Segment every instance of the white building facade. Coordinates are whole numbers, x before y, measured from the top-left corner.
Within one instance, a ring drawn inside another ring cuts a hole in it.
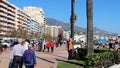
[[[70,31],[63,31],[63,38],[67,40],[71,39],[70,38]]]
[[[30,17],[27,19],[27,26],[28,32],[35,32],[33,33],[39,32],[40,34],[40,26],[38,22],[34,20]]]
[[[27,14],[38,22],[40,22],[38,23],[42,26],[45,26],[46,22],[45,21],[45,16],[44,12],[42,8],[34,7],[24,7],[23,11]]]
[[[7,36],[10,31],[14,29],[15,29],[16,23],[15,19],[16,17],[17,7],[16,7],[8,2],[4,0],[0,0],[0,36],[2,37]]]
[[[40,27],[41,27],[39,23],[35,20],[34,20],[28,15],[24,12],[14,5],[5,0],[0,0],[0,37],[8,37],[10,32],[13,30],[17,30],[19,28],[24,29],[30,31],[30,30],[38,32],[40,32]],[[44,16],[43,14],[41,17]]]
[[[87,38],[85,34],[79,35],[75,34],[74,36],[74,40],[77,42],[83,41],[85,43],[87,40]]]
[[[48,35],[49,35],[53,38],[57,38],[59,36],[57,35],[63,34],[63,30],[62,26],[50,26],[46,25],[45,28],[45,34]]]

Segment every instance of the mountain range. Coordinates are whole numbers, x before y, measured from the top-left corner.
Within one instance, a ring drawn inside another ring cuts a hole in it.
[[[63,26],[61,27],[65,30],[63,31],[70,31],[70,23],[65,23],[59,20],[52,18],[46,18],[46,24],[50,26]],[[113,36],[117,36],[118,34],[117,33],[113,33],[108,31],[103,30],[97,27],[93,27],[94,33],[94,34],[101,35]],[[79,26],[74,25],[74,31],[77,32],[86,32],[88,30],[85,28],[83,28]]]

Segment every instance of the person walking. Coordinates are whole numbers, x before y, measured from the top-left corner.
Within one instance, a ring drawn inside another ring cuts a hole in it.
[[[44,52],[46,48],[46,42],[44,38],[42,45],[42,51]]]
[[[117,50],[119,47],[119,46],[118,42],[115,42],[114,45],[114,50],[117,51]]]
[[[55,45],[54,41],[50,41],[51,52],[54,52],[54,45]]]
[[[57,48],[59,44],[58,45],[58,40],[55,40],[55,42],[56,48]]]
[[[109,43],[108,46],[109,44],[109,49],[113,49],[113,44],[111,39]]]
[[[16,40],[16,44],[13,48],[10,56],[12,63],[13,61],[13,67],[15,68],[19,68],[17,67],[22,68],[23,64],[23,55],[25,50],[23,45],[20,44],[22,44],[22,40],[18,40],[17,42]]]
[[[73,51],[73,45],[72,40],[71,38],[68,42],[68,60],[72,59]]]
[[[36,56],[34,50],[32,50],[32,46],[31,43],[28,47],[28,48],[24,53],[23,58],[23,62],[26,68],[34,68],[34,67],[36,64]]]
[[[47,41],[46,46],[48,53],[51,45],[50,42],[50,41]]]
[[[28,48],[28,44],[29,46],[30,42],[28,39],[26,39],[23,44],[26,51]]]

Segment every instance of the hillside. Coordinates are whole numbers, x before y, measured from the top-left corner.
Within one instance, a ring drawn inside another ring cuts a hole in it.
[[[65,31],[69,31],[70,29],[70,23],[65,23],[61,21],[51,18],[48,18],[46,19],[47,25],[52,26],[62,26]],[[117,36],[118,34],[117,33],[113,33],[108,31],[103,30],[97,27],[92,28],[94,29],[94,34],[100,35],[113,36]],[[85,28],[81,28],[81,27],[75,25],[74,27],[76,28],[74,28],[75,32],[86,32],[86,29]]]
[[[70,29],[70,24],[69,23],[65,23],[61,21],[51,18],[48,18],[46,19],[47,25],[51,26],[54,25],[58,26],[62,26],[65,31],[69,31]],[[74,27],[75,32],[85,32],[86,29],[82,28],[78,26],[74,26],[75,28]]]

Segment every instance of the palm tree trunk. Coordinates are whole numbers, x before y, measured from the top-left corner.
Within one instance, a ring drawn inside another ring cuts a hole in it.
[[[93,7],[92,0],[87,0],[86,3],[86,7],[87,11],[86,9],[87,17],[87,42],[88,54],[90,54],[94,53],[94,49],[93,40]]]

